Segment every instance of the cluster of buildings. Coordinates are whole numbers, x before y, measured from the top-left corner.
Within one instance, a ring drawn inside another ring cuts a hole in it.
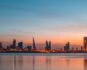
[[[71,49],[70,42],[67,42],[64,47],[64,48],[59,49],[55,49],[53,50],[52,48],[51,41],[46,41],[45,45],[46,43],[45,48],[44,50],[37,50],[36,44],[34,38],[32,40],[32,45],[29,45],[25,47],[24,46],[23,42],[19,42],[17,43],[15,39],[13,41],[11,45],[6,47],[7,48],[3,48],[1,41],[0,44],[0,52],[56,52],[54,53],[58,52],[56,53],[60,52],[58,53],[63,52],[87,52],[87,37],[84,37],[83,40],[83,48],[81,45],[80,49],[72,47]]]
[[[19,42],[17,43],[15,38],[12,43],[12,44],[8,46],[5,48],[3,47],[1,41],[0,44],[0,52],[21,52],[25,51],[23,52],[29,51],[30,52],[36,50],[36,46],[34,38],[33,39],[32,47],[31,45],[29,45],[25,47],[24,48],[24,43],[23,42]]]

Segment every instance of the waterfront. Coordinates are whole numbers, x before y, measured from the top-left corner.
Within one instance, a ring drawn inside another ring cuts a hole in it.
[[[0,53],[0,70],[87,70],[87,56],[86,56],[87,54],[85,53],[75,53],[77,54],[71,53],[66,54],[68,53],[58,53],[60,54],[54,53],[48,53],[46,54],[42,53],[44,54],[40,53],[41,54],[35,53],[31,53],[33,54],[27,53],[14,53],[16,54],[12,53],[8,54],[10,53],[5,54],[7,53]]]

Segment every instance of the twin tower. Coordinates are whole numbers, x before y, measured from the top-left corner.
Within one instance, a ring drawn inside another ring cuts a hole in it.
[[[46,41],[46,45],[45,50],[49,50],[47,51],[51,50],[51,41]]]

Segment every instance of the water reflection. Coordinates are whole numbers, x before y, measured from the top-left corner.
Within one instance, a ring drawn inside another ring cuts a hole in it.
[[[33,65],[31,66],[33,66],[33,70],[35,70],[35,56],[31,56],[33,57],[33,62],[32,60]]]
[[[67,58],[67,55],[66,57],[54,56],[36,56],[32,55],[34,56],[0,56],[0,70],[87,70],[87,58],[81,57],[83,58]]]
[[[50,56],[46,56],[46,60],[45,58],[46,62],[45,60],[46,64],[46,70],[51,70],[51,67],[50,69],[51,66],[50,67],[51,64],[51,58],[50,60],[51,57]]]
[[[84,59],[84,70],[87,70],[87,59]]]
[[[23,61],[22,56],[13,56],[13,70],[22,70]]]

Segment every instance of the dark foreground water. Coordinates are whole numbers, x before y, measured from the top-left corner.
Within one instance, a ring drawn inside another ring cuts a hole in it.
[[[9,53],[7,54],[3,53],[1,54],[0,52],[0,70],[87,70],[87,54],[79,54],[81,53],[75,54],[56,54],[58,53],[54,54],[53,53],[45,54],[39,54],[37,53],[38,54],[31,53],[33,54],[25,53],[27,54],[23,53],[25,54],[21,53],[17,53],[15,54],[13,53],[9,54]]]

